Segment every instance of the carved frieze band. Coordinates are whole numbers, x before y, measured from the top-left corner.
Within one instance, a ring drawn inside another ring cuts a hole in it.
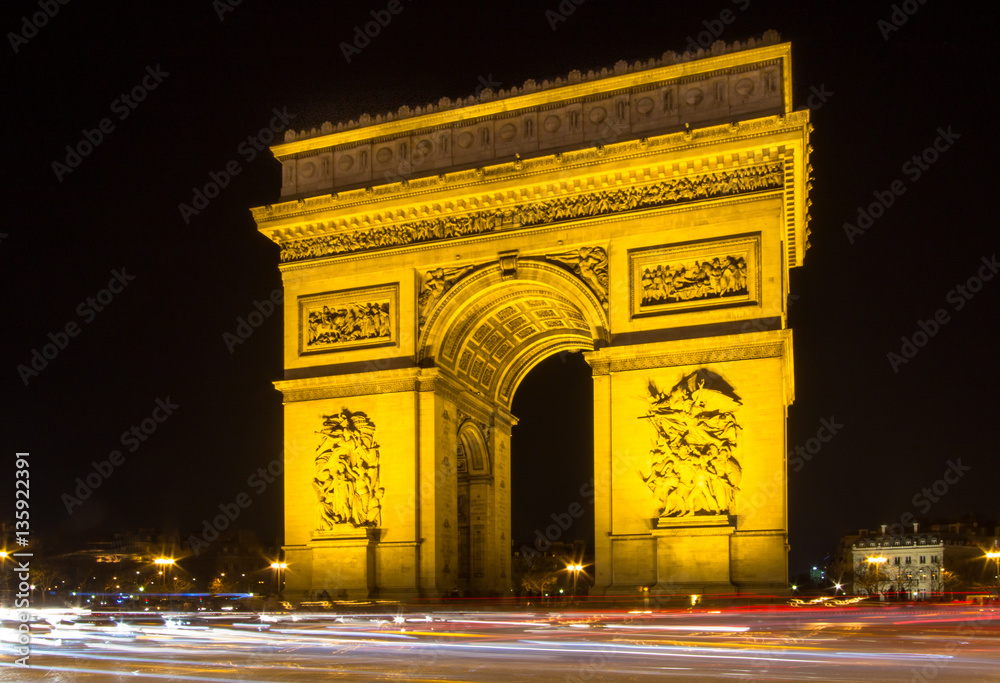
[[[478,235],[493,232],[638,210],[700,200],[782,188],[785,177],[783,162],[775,162],[685,177],[671,178],[640,186],[631,186],[572,196],[566,196],[513,207],[477,211],[458,216],[441,217],[344,233],[282,241],[280,258],[284,263],[385,248]]]
[[[398,332],[398,284],[375,287],[341,291],[299,298],[299,354],[334,352],[396,343]]]

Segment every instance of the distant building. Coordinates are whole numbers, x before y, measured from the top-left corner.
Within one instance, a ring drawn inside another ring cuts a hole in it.
[[[882,525],[881,532],[864,530],[843,539],[830,570],[843,572],[847,567],[846,549],[850,547],[850,577],[843,577],[845,588],[850,584],[850,591],[858,595],[890,596],[905,600],[924,600],[941,596],[949,587],[949,575],[953,583],[956,569],[967,566],[970,560],[983,557],[978,525],[971,526],[960,523],[931,525],[930,530],[921,532],[919,523],[914,523],[912,533],[887,534],[887,525]]]

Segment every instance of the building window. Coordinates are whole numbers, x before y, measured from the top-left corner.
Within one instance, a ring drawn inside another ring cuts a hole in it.
[[[899,566],[900,564],[900,559],[899,557],[895,557],[894,560],[894,565]]]
[[[926,556],[920,556],[919,561],[920,564],[926,564]]]
[[[933,564],[937,564],[939,561],[939,556],[935,555],[931,556],[931,561]]]
[[[911,559],[913,559],[909,556],[908,555],[905,559],[905,564],[909,565],[910,563],[911,565]]]

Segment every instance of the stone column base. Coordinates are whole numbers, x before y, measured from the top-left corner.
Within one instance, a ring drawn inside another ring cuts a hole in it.
[[[338,529],[328,532],[317,532],[306,546],[306,551],[311,554],[312,579],[311,586],[315,599],[363,599],[371,597],[375,589],[375,549],[378,543],[379,533],[378,529],[356,529],[345,524],[343,529]]]

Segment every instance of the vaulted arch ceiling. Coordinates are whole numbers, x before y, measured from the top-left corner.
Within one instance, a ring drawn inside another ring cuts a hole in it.
[[[475,391],[508,407],[520,378],[545,357],[563,350],[591,350],[595,347],[592,331],[582,312],[569,299],[546,288],[536,287],[517,287],[499,297],[485,297],[468,308],[456,322],[441,348],[438,364]]]
[[[563,350],[593,350],[596,342],[607,342],[608,326],[605,295],[563,265],[530,257],[502,264],[498,262],[476,268],[455,282],[428,314],[420,333],[418,361],[431,361],[474,393],[509,408],[513,394],[522,377],[536,364],[546,357]]]

